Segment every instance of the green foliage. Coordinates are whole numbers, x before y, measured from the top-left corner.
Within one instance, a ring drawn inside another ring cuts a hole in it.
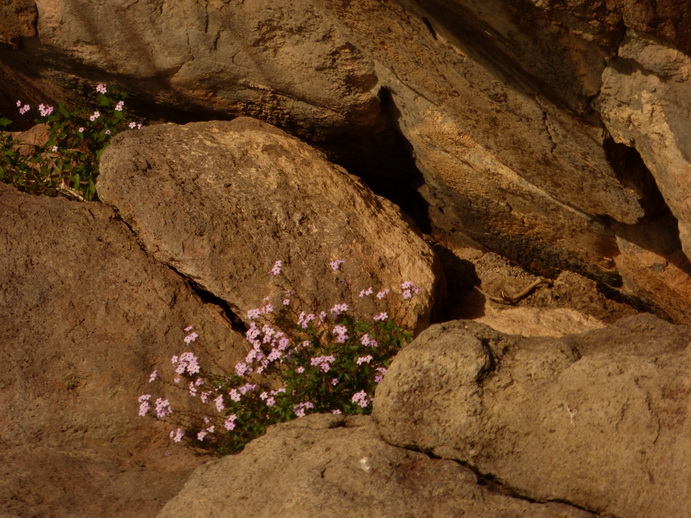
[[[173,380],[164,382],[186,392],[195,399],[196,409],[172,409],[168,400],[159,397],[153,403],[151,393],[139,397],[139,416],[150,414],[179,426],[170,433],[173,440],[222,454],[237,453],[250,441],[264,433],[268,426],[312,413],[369,414],[376,386],[381,382],[392,359],[399,350],[412,339],[412,333],[390,317],[388,311],[381,311],[364,320],[353,316],[352,307],[359,302],[351,299],[350,305],[342,302],[322,311],[306,312],[298,309],[289,290],[283,290],[281,298],[273,303],[265,298],[263,306],[247,312],[251,323],[245,337],[251,346],[244,360],[236,364],[234,372],[215,374],[202,369],[196,354],[189,350],[172,358]],[[357,299],[368,307],[389,310],[395,297],[389,289],[381,291],[375,295],[372,287],[361,291]],[[401,284],[399,306],[420,291],[409,281]],[[190,326],[184,342],[205,349]],[[340,272],[341,260],[330,263],[334,272]],[[159,380],[158,371],[153,371],[149,381]],[[280,274],[280,260],[272,271],[274,275]]]
[[[39,105],[40,116],[34,122],[47,124],[49,140],[43,145],[29,145],[15,139],[10,132],[0,134],[0,181],[10,184],[24,192],[54,196],[60,195],[87,201],[96,200],[95,181],[98,174],[98,162],[111,137],[125,126],[124,100],[127,94],[121,92],[107,91],[105,83],[97,86],[97,110],[88,115],[67,109],[61,102],[55,110],[52,106]],[[18,101],[17,105],[21,116],[30,111],[30,107]],[[6,118],[0,118],[0,131],[13,122]]]

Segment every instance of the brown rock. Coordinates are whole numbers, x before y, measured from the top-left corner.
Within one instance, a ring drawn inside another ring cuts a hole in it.
[[[686,256],[691,259],[691,196],[689,185],[691,174],[691,145],[688,138],[688,106],[691,101],[691,58],[679,51],[638,33],[630,32],[620,46],[617,59],[613,60],[604,72],[602,90],[598,100],[598,106],[608,130],[616,141],[636,149],[654,177],[657,185],[668,206],[678,221],[679,237]]]
[[[359,180],[326,161],[320,153],[282,131],[254,119],[239,118],[229,122],[192,123],[184,126],[162,125],[118,135],[103,154],[97,188],[101,200],[116,207],[155,258],[177,270],[236,309],[239,317],[244,319],[249,309],[260,307],[263,295],[277,294],[274,280],[268,273],[276,260],[283,260],[288,287],[313,310],[328,310],[334,303],[343,301],[343,286],[337,285],[329,261],[345,260],[343,277],[349,282],[344,301],[356,303],[359,291],[373,285],[397,292],[393,308],[400,306],[401,321],[419,330],[427,325],[438,288],[437,267],[431,248],[404,221],[397,207],[372,193]],[[413,281],[422,291],[408,304],[402,304],[400,282]],[[353,308],[363,319],[373,317],[376,307],[369,305]]]
[[[165,505],[157,518],[245,517],[250,516],[258,518],[284,516],[294,518],[320,517],[359,518],[363,516],[402,518],[471,516],[479,518],[500,516],[523,517],[585,518],[593,515],[561,503],[534,503],[499,493],[478,485],[476,476],[468,469],[453,461],[430,458],[424,454],[390,446],[378,437],[370,418],[312,415],[292,422],[271,427],[265,436],[253,442],[240,454],[208,463],[197,470],[179,494]]]
[[[223,364],[231,364],[243,356],[242,341],[216,310],[206,306],[173,271],[149,258],[123,223],[105,205],[26,195],[0,183],[0,243],[4,243],[0,261],[0,363],[0,404],[3,425],[0,435],[2,473],[0,487],[0,514],[4,516],[119,516],[152,517],[183,482],[188,472],[200,462],[190,452],[180,451],[167,458],[170,426],[137,416],[139,395],[151,390],[147,377],[153,369],[170,365],[170,357],[185,350],[183,327],[194,323],[209,353]]]
[[[566,501],[596,512],[623,517],[683,517],[691,504],[690,429],[688,367],[691,331],[686,327],[667,324],[650,316],[639,316],[624,320],[615,326],[565,338],[522,338],[503,335],[465,320],[430,327],[396,357],[374,400],[374,417],[384,440],[396,445],[431,452],[441,457],[457,459],[534,499]]]

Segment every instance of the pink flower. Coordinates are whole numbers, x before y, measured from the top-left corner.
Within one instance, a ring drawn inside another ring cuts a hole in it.
[[[156,370],[155,370],[150,374],[149,379],[149,383],[150,383],[157,379],[158,375],[158,371]]]
[[[358,404],[361,408],[365,408],[370,404],[371,400],[367,395],[367,394],[364,390],[356,393],[352,396],[351,401]]]
[[[306,402],[300,403],[297,405],[295,405],[293,410],[296,416],[299,417],[304,417],[305,415],[305,411],[311,409],[315,408],[314,407],[313,403],[312,403],[308,401]]]
[[[232,401],[237,402],[239,402],[241,398],[241,394],[234,388],[229,391],[229,395]]]
[[[342,411],[338,409],[335,409],[331,411],[332,414],[337,415],[341,415],[342,413]]]
[[[29,111],[30,109],[30,105],[26,104],[24,106],[19,109],[19,113],[23,115]]]
[[[332,355],[327,355],[315,357],[310,360],[311,365],[318,367],[324,374],[330,370],[331,364],[335,361],[335,357]]]
[[[185,336],[184,341],[188,345],[193,342],[197,339],[199,335],[195,332],[192,332]]]
[[[94,111],[94,113],[89,117],[90,121],[94,121],[100,117],[100,112],[98,111]]]
[[[123,100],[119,100],[114,109],[116,111],[122,111],[124,106],[124,102]]]
[[[99,93],[104,94],[107,92],[107,88],[106,83],[99,83],[96,87],[96,91]]]
[[[176,373],[180,374],[184,374],[186,372],[192,375],[196,374],[200,372],[200,368],[198,362],[198,358],[191,352],[183,352],[179,357],[175,356],[172,359],[173,364],[176,366]]]
[[[207,430],[201,430],[197,435],[197,440],[201,441],[205,440],[204,439],[208,434]]]
[[[184,436],[184,430],[179,428],[175,431],[170,431],[170,436],[173,441],[177,443],[181,441]]]
[[[376,383],[380,383],[383,379],[387,371],[388,370],[384,367],[377,367],[376,370],[377,374],[375,375],[374,380]]]
[[[388,314],[385,312],[381,312],[373,317],[373,320],[378,321],[383,321],[387,319],[388,318]]]
[[[237,418],[236,414],[230,414],[224,423],[224,428],[229,431],[232,431],[235,427],[235,422]]]
[[[270,407],[275,405],[275,398],[272,396],[271,396],[267,398],[266,402],[266,406]]]
[[[341,265],[346,261],[338,259],[330,262],[330,266],[333,271],[337,271],[339,270]]]
[[[344,326],[340,325],[336,325],[333,329],[333,334],[336,335],[336,343],[345,343],[348,337],[347,332],[347,328]]]
[[[251,320],[258,319],[261,314],[261,313],[260,309],[249,309],[247,313],[248,318]]]
[[[47,117],[51,115],[54,110],[54,108],[53,107],[48,105],[40,104],[39,107],[39,112],[42,118],[43,117]]]
[[[149,401],[152,395],[148,394],[144,394],[137,399],[140,404],[138,416],[145,416],[147,413],[150,407]]]
[[[282,264],[283,264],[281,260],[277,260],[272,268],[269,273],[270,275],[275,276],[279,275],[281,272]]]
[[[368,364],[372,361],[373,357],[370,355],[365,355],[367,356],[359,357],[358,356],[357,362],[356,360],[357,365],[363,365],[361,364],[366,363]]]
[[[361,290],[359,294],[359,297],[362,297],[371,295],[373,293],[373,289],[374,288],[370,287],[369,288]]]
[[[329,310],[332,314],[336,315],[347,312],[349,308],[348,304],[344,303],[339,303],[341,304],[336,304]]]
[[[378,346],[378,342],[374,339],[370,337],[367,333],[366,333],[362,335],[361,339],[361,343],[366,346],[371,347],[376,347]]]
[[[54,152],[57,152],[59,148],[57,147],[59,146],[55,145],[50,149]]]
[[[78,130],[79,133],[83,133],[85,129],[84,127],[79,127]]]
[[[391,292],[390,291],[389,289],[384,289],[386,290],[379,291],[376,296],[377,298],[381,300],[382,299]]]
[[[131,129],[133,129],[137,127],[137,123],[133,121],[129,123],[128,126]]]
[[[173,413],[172,408],[171,410],[169,401],[161,398],[157,398],[155,405],[156,418],[164,418]]]

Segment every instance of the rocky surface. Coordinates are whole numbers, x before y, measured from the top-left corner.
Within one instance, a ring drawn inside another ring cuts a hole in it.
[[[478,324],[458,321],[431,327],[397,356],[376,395],[373,415],[384,440],[395,445],[461,461],[520,493],[541,501],[565,501],[601,514],[623,517],[647,516],[652,517],[685,516],[690,505],[689,425],[690,395],[688,377],[690,330],[686,327],[674,327],[651,316],[637,316],[622,320],[614,326],[564,338],[522,338],[500,334]]]
[[[400,518],[473,516],[478,518],[502,516],[521,517],[585,518],[595,515],[561,503],[538,503],[515,498],[478,484],[477,475],[455,461],[433,458],[421,453],[394,447],[381,440],[369,417],[314,415],[271,428],[265,436],[255,441],[239,455],[208,463],[197,470],[180,493],[165,506],[157,518],[187,517],[192,518],[212,517],[227,518],[251,516],[259,518],[280,516],[303,517],[354,517],[370,516]]]
[[[691,225],[689,145],[691,60],[691,4],[669,0],[378,0],[208,2],[16,0],[0,2],[0,114],[16,120],[13,129],[29,129],[35,116],[18,117],[15,102],[80,105],[98,81],[128,91],[127,107],[150,120],[187,124],[153,125],[117,136],[104,154],[97,189],[108,206],[26,196],[0,184],[0,362],[1,360],[0,516],[153,516],[182,488],[160,516],[235,516],[249,501],[258,515],[325,515],[438,516],[682,516],[689,505],[689,328],[634,314],[646,310],[677,324],[691,324]],[[209,463],[187,478],[205,460],[170,446],[167,426],[136,417],[136,397],[148,389],[148,373],[182,348],[183,326],[196,324],[207,358],[227,367],[243,354],[242,319],[268,295],[279,296],[279,283],[318,304],[333,300],[334,280],[354,293],[379,279],[392,288],[409,278],[423,289],[405,318],[420,331],[434,321],[450,321],[429,329],[396,359],[375,400],[375,420],[317,416],[274,428],[239,456]],[[287,276],[273,280],[266,274],[278,258]],[[22,136],[26,150],[41,136],[39,126]],[[544,282],[509,305],[506,300],[541,278]],[[345,258],[344,272],[335,275],[327,263]]]
[[[161,125],[125,133],[115,138],[102,157],[97,189],[101,201],[115,206],[154,257],[173,268],[230,305],[241,319],[246,319],[247,311],[261,306],[261,295],[276,295],[275,280],[268,274],[276,260],[282,260],[286,287],[307,304],[306,311],[327,310],[337,301],[356,304],[360,290],[373,286],[377,289],[390,288],[402,305],[400,282],[412,281],[421,291],[410,304],[406,303],[400,308],[402,322],[419,330],[427,326],[435,299],[439,296],[438,264],[431,249],[403,218],[399,209],[387,200],[375,196],[361,181],[325,160],[316,150],[279,130],[254,119],[239,118],[229,122],[194,123],[185,126]],[[336,279],[329,262],[344,260],[342,280],[347,282],[347,291]],[[354,313],[368,319],[378,312],[375,305],[353,306]],[[381,246],[382,236],[386,236],[386,247]]]
[[[399,0],[326,3],[304,0],[285,6],[266,1],[201,5],[186,1],[163,7],[153,0],[77,7],[71,3],[38,1],[4,8],[13,22],[0,34],[2,62],[9,100],[21,95],[33,103],[54,99],[79,101],[96,81],[111,80],[131,93],[132,106],[156,119],[193,120],[248,115],[277,125],[327,150],[332,158],[366,176],[376,189],[407,201],[407,209],[446,246],[455,246],[466,236],[536,272],[553,276],[565,269],[584,274],[615,289],[661,315],[681,323],[689,322],[688,261],[689,211],[684,178],[689,175],[684,145],[689,113],[683,107],[687,92],[690,9],[667,2],[545,2]],[[677,268],[648,268],[640,251],[625,244],[632,240],[645,251],[655,246],[641,225],[655,219],[660,227],[671,228],[680,225],[665,238],[661,260]],[[647,201],[656,192],[659,199],[654,211]],[[422,208],[417,188],[430,208]],[[657,221],[671,210],[672,220]],[[642,159],[640,168],[629,162]]]
[[[4,368],[0,373],[1,457],[0,516],[151,516],[175,493],[198,460],[183,449],[166,458],[169,449],[168,428],[137,416],[138,396],[148,390],[148,373],[170,363],[170,357],[183,351],[184,327],[194,323],[216,359],[231,365],[244,353],[241,340],[214,306],[206,305],[178,276],[146,255],[134,237],[109,207],[94,203],[76,204],[63,199],[30,196],[0,184],[0,306],[3,316],[0,322],[0,360]]]

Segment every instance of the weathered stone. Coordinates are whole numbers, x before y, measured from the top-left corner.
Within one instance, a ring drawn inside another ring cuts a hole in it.
[[[62,199],[26,195],[0,183],[0,313],[0,363],[0,405],[2,409],[0,513],[5,516],[152,516],[184,481],[188,472],[200,462],[191,452],[179,451],[169,458],[163,455],[170,447],[169,426],[137,416],[138,396],[151,390],[147,379],[152,369],[170,367],[170,357],[186,350],[183,327],[194,324],[206,349],[220,364],[231,365],[245,354],[241,338],[216,311],[202,302],[173,271],[146,256],[133,236],[110,208],[98,203],[75,203]],[[174,391],[163,388],[160,396]]]
[[[678,221],[679,237],[686,256],[691,259],[691,189],[688,182],[691,177],[691,133],[689,127],[691,96],[691,58],[677,50],[638,33],[629,32],[619,49],[618,57],[612,61],[603,74],[603,87],[597,103],[607,128],[616,141],[636,149],[652,174],[661,193],[670,209]]]
[[[418,329],[426,327],[437,292],[436,261],[430,248],[403,219],[397,207],[372,193],[359,180],[326,161],[319,152],[281,131],[255,119],[239,118],[229,122],[194,123],[183,126],[163,125],[117,135],[102,157],[97,190],[102,201],[114,205],[154,256],[237,309],[239,317],[245,319],[248,310],[261,306],[263,295],[276,295],[275,279],[267,274],[276,260],[282,260],[286,287],[309,306],[303,310],[328,310],[336,302],[352,303],[354,313],[365,319],[374,315],[375,305],[357,305],[366,299],[356,296],[370,286],[392,289],[400,297],[392,303],[403,323]],[[402,304],[400,282],[412,280],[422,291],[409,303]],[[329,261],[346,260],[342,268],[346,285],[337,284]]]
[[[691,467],[687,461],[691,452],[691,400],[688,373],[691,332],[688,327],[669,325],[649,315],[622,320],[619,325],[559,339],[510,337],[466,321],[459,321],[430,327],[396,357],[375,396],[374,417],[384,440],[394,445],[426,451],[467,463],[482,473],[491,473],[499,482],[535,499],[567,501],[596,512],[623,517],[683,517],[690,506]]]
[[[265,436],[248,445],[242,453],[207,464],[197,469],[181,492],[164,506],[157,518],[247,517],[266,518],[279,516],[359,518],[365,516],[400,518],[470,516],[480,518],[501,516],[524,517],[585,518],[593,515],[561,503],[533,503],[496,492],[477,484],[477,477],[473,472],[453,461],[430,458],[424,454],[390,446],[379,438],[370,418],[312,415],[293,422],[271,427]]]

